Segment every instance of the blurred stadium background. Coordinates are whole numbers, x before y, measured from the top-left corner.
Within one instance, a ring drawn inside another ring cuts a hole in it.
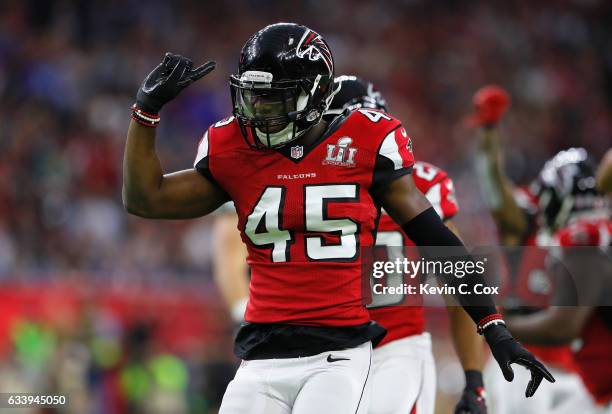
[[[318,30],[330,43],[339,74],[357,74],[374,82],[387,98],[392,113],[402,119],[413,137],[416,157],[445,167],[455,180],[461,211],[456,221],[469,245],[497,244],[495,231],[474,178],[474,132],[463,126],[462,118],[471,111],[471,94],[485,83],[498,83],[512,92],[513,104],[503,127],[508,174],[518,183],[527,183],[551,154],[569,146],[584,145],[599,159],[612,141],[612,3],[604,0],[473,2],[412,0],[376,2],[356,0],[291,2],[266,0],[215,1],[3,1],[0,7],[0,392],[62,392],[71,394],[69,413],[213,413],[236,364],[231,352],[233,328],[211,278],[211,218],[181,222],[148,221],[126,215],[121,204],[121,159],[131,106],[140,81],[168,50],[190,56],[197,63],[211,58],[218,62],[217,70],[164,109],[157,142],[166,171],[189,168],[201,131],[230,112],[227,78],[236,68],[239,49],[251,33],[274,21],[297,21]],[[462,387],[462,375],[449,344],[444,309],[431,309],[428,320],[435,339],[439,377],[439,412],[448,412],[449,402]]]

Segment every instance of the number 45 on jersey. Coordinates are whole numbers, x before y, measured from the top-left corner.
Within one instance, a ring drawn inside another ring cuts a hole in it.
[[[344,260],[355,260],[358,255],[358,244],[357,240],[358,224],[349,218],[327,219],[326,205],[328,201],[339,202],[358,202],[358,184],[338,184],[334,185],[304,185],[305,230],[309,232],[325,232],[339,235],[339,244],[323,244],[323,236],[305,236],[306,255],[310,260],[317,261]],[[286,188],[278,186],[268,186],[262,193],[253,210],[248,216],[244,232],[253,244],[261,248],[272,248],[272,262],[285,262],[290,261],[290,245],[294,242],[292,232],[283,228],[282,220]]]

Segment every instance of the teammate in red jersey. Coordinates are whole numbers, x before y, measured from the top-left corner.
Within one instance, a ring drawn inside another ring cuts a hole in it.
[[[388,330],[387,334],[374,351],[372,398],[369,413],[404,413],[414,411],[424,414],[434,412],[436,389],[436,375],[429,333],[425,332],[424,308],[412,298],[399,294],[378,294],[374,292],[372,302],[368,307],[372,318]],[[456,412],[463,414],[475,414],[486,413],[485,395],[481,372],[483,361],[481,338],[473,331],[473,323],[464,310],[455,305],[448,308],[451,324],[451,330],[456,350],[466,374],[466,386],[461,399],[457,405]],[[413,171],[413,178],[416,186],[427,198],[446,225],[456,233],[458,232],[450,220],[458,213],[458,205],[455,198],[453,182],[445,171],[429,163],[416,160]],[[366,108],[387,111],[386,101],[373,84],[355,76],[342,75],[336,78],[334,83],[335,95],[326,114],[341,115],[347,110]],[[396,253],[400,246],[415,246],[403,233],[402,229],[383,210],[378,227],[376,245],[384,247],[389,251],[384,256],[387,260]],[[398,286],[405,282],[404,278],[389,275],[383,280],[373,278],[371,285]]]
[[[418,306],[389,307],[385,305],[390,296],[375,296],[369,307],[371,318],[385,327],[388,333],[374,352],[372,401],[368,413],[408,412],[413,407],[420,413],[433,413],[435,398],[435,370],[429,334],[424,331],[425,325],[423,308]],[[242,322],[248,295],[247,271],[242,244],[236,228],[236,211],[229,202],[215,212],[215,232],[218,252],[215,256],[215,277],[234,320]],[[480,338],[473,329],[473,322],[460,307],[453,306],[449,308],[453,337],[458,354],[466,373],[466,388],[456,412],[477,414],[486,412],[483,383],[481,375],[483,358]],[[454,229],[450,220],[458,211],[452,181],[444,171],[428,163],[417,161],[414,165],[413,177],[417,188],[425,195],[447,226]],[[363,108],[387,110],[385,100],[372,84],[356,77],[343,75],[335,78],[333,87],[336,92],[325,117],[331,121],[348,109],[352,110]],[[378,225],[377,244],[391,249],[410,244],[397,224],[384,211]],[[395,305],[402,301],[392,297]],[[389,342],[395,342],[392,346],[382,347]]]
[[[279,23],[260,30],[247,41],[241,53],[238,74],[230,78],[234,115],[210,127],[201,140],[194,168],[164,176],[153,146],[161,107],[215,67],[210,62],[194,70],[191,60],[171,53],[145,80],[138,93],[129,130],[124,160],[124,205],[130,213],[152,218],[188,218],[206,215],[231,198],[237,210],[243,240],[247,245],[251,272],[250,294],[245,323],[237,335],[235,351],[244,361],[224,395],[220,413],[258,413],[365,412],[368,402],[371,344],[379,340],[384,331],[370,320],[362,301],[360,248],[372,246],[379,206],[383,206],[411,239],[421,246],[452,246],[462,252],[459,257],[443,257],[452,263],[470,258],[462,243],[444,225],[411,178],[413,160],[409,136],[399,122],[385,113],[361,108],[327,124],[321,118],[330,101],[334,64],[329,48],[320,35],[302,25]],[[456,296],[485,337],[507,380],[513,380],[512,362],[528,367],[533,375],[525,394],[532,396],[543,379],[555,381],[545,368],[509,334],[489,295],[474,297],[461,294]],[[454,287],[460,283],[458,279],[450,276],[445,281]],[[472,277],[469,283],[484,283],[483,278]]]
[[[412,412],[433,414],[436,394],[435,366],[432,353],[430,335],[425,331],[424,308],[416,303],[414,297],[406,298],[395,295],[374,295],[372,303],[369,308],[371,317],[387,329],[388,333],[374,351],[374,363],[371,413],[398,413]],[[485,391],[482,376],[483,355],[481,338],[471,329],[472,321],[463,310],[450,302],[448,307],[453,341],[466,376],[466,386],[454,412],[464,414],[475,414],[486,413]],[[415,161],[413,178],[418,189],[423,192],[447,226],[455,232],[457,231],[451,221],[458,211],[458,206],[454,196],[453,182],[443,170],[427,162]],[[395,222],[383,212],[379,224],[377,236],[377,245],[387,246],[390,251],[399,246],[414,246],[410,239],[404,236]],[[403,398],[393,397],[402,389],[411,390],[403,394]],[[393,285],[387,280],[385,286]],[[381,280],[374,280],[375,284]]]
[[[554,304],[560,305],[526,316],[510,317],[510,323],[518,337],[527,342],[545,345],[571,343],[579,373],[594,401],[561,407],[558,412],[572,412],[607,413],[612,412],[612,365],[610,361],[610,344],[612,340],[612,318],[610,294],[612,290],[612,263],[609,256],[612,237],[612,225],[609,208],[604,197],[595,190],[595,167],[583,148],[573,148],[561,152],[546,163],[535,185],[539,193],[546,228],[553,234],[551,245],[563,247],[555,250],[554,260],[549,260],[549,265],[555,278]]]
[[[544,246],[548,239],[541,226],[539,200],[532,188],[515,186],[504,172],[501,140],[498,125],[510,103],[510,98],[507,92],[498,86],[490,85],[479,89],[474,96],[475,113],[469,120],[470,124],[480,128],[481,136],[478,157],[476,161],[478,176],[485,200],[497,227],[500,242],[508,254],[507,261],[506,299],[504,303],[505,314],[524,313],[540,310],[533,304],[540,303],[545,307],[550,303],[551,277],[545,266],[547,251]],[[552,412],[562,404],[575,405],[587,399],[586,391],[576,373],[570,348],[566,345],[541,347],[527,342],[527,348],[550,366],[557,380],[554,387],[544,385],[540,393],[529,401],[513,398],[513,393],[508,391],[509,387],[517,393],[516,382],[507,386],[498,372],[495,362],[491,360],[485,369],[485,380],[487,384],[489,406],[494,412],[503,414]],[[528,374],[520,371],[516,375]]]

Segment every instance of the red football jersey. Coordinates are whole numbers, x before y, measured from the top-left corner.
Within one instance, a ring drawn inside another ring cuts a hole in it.
[[[609,319],[606,323],[604,312],[608,313],[607,319],[611,310],[599,307],[595,309],[591,317],[587,322],[580,335],[581,343],[580,349],[574,354],[574,361],[586,387],[599,404],[606,404],[612,402],[612,363],[610,359],[610,345],[612,341],[612,327]],[[555,240],[557,244],[564,247],[581,246],[592,246],[609,247],[612,243],[612,222],[608,219],[580,219],[555,233]],[[606,291],[603,285],[600,290]],[[602,277],[610,277],[610,275],[602,275]]]
[[[318,141],[310,145],[290,144],[280,150],[250,148],[242,137],[237,121],[231,117],[210,127],[199,144],[195,165],[196,169],[219,185],[234,202],[239,219],[238,228],[248,251],[248,263],[251,269],[250,296],[244,320],[255,323],[282,323],[316,326],[350,326],[366,323],[371,319],[363,304],[361,247],[374,245],[373,235],[379,212],[372,195],[390,180],[411,172],[413,163],[411,140],[399,121],[380,111],[361,109],[337,118]]]
[[[386,295],[377,296],[373,294],[373,300],[369,306],[371,318],[387,329],[387,334],[378,346],[383,345],[394,340],[422,333],[425,327],[424,310],[421,305],[422,301],[420,297],[413,297],[409,298]],[[450,219],[458,213],[458,206],[455,197],[453,183],[445,171],[429,163],[418,161],[414,163],[413,178],[416,186],[428,199],[443,220]],[[387,246],[391,248],[399,246],[414,246],[413,242],[405,236],[402,230],[387,214],[383,213],[381,217],[378,229],[376,244],[380,246]],[[387,286],[392,282],[388,277],[386,281]],[[397,282],[403,283],[404,279]],[[380,283],[379,279],[374,283]]]

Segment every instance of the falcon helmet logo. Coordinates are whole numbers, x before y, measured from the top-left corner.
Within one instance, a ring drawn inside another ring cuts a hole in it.
[[[296,48],[296,55],[300,58],[307,58],[312,61],[316,61],[322,58],[331,75],[333,72],[333,60],[331,52],[328,47],[319,34],[309,29],[305,31]]]

